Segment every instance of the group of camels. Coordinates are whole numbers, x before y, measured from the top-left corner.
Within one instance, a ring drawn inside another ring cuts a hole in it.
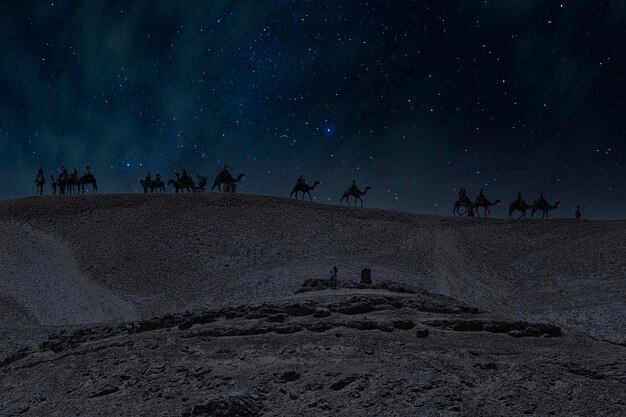
[[[511,220],[513,217],[513,213],[518,211],[522,214],[517,218],[526,218],[526,212],[531,209],[531,217],[532,219],[537,211],[542,212],[542,218],[548,218],[550,211],[555,209],[561,204],[560,200],[551,205],[542,196],[538,199],[529,204],[519,196],[509,205],[508,216]],[[478,198],[473,201],[466,195],[462,195],[453,205],[453,215],[466,216],[470,217],[474,216],[474,212],[480,217],[479,208],[483,208],[483,217],[487,217],[490,212],[490,207],[502,202],[498,199],[492,202],[485,198]]]
[[[75,168],[73,174],[68,174],[67,170],[63,169],[57,178],[50,174],[54,194],[68,194],[85,193],[85,185],[92,185],[92,193],[97,193],[97,180],[87,167],[87,172],[80,177]],[[490,207],[499,204],[501,200],[490,201],[482,195],[482,189],[481,194],[476,200],[471,200],[463,191],[453,206],[453,215],[473,217],[474,213],[481,218],[479,208],[483,209],[483,217],[487,217],[490,213]],[[517,218],[526,218],[526,212],[530,210],[532,219],[536,212],[542,212],[542,218],[549,218],[549,212],[559,207],[560,200],[551,205],[545,200],[542,196],[528,205],[520,196],[509,205],[508,216],[513,219],[513,212],[519,211],[521,215]],[[176,179],[170,179],[166,184],[172,186],[176,192],[205,192],[209,180],[207,176],[196,175],[198,182],[194,181],[193,177],[183,170],[183,175],[176,174]],[[240,173],[237,177],[233,177],[226,168],[216,176],[210,191],[216,188],[221,192],[234,193],[244,174]],[[372,188],[368,186],[361,191],[354,180],[351,185],[342,194],[339,205],[345,200],[350,207],[350,198],[354,198],[354,207],[360,202],[360,207],[364,207],[362,197]],[[303,201],[307,195],[312,202],[311,192],[321,183],[315,180],[311,186],[301,176],[292,189],[289,198],[293,197],[298,198],[301,192]],[[165,192],[166,185],[158,176],[153,180],[149,175],[144,179],[139,180],[144,193]],[[43,189],[46,181],[41,167],[35,180],[38,195],[43,195]]]
[[[353,181],[352,185],[349,186],[343,194],[340,200],[339,205],[345,200],[349,207],[350,205],[349,198],[353,196],[355,208],[357,207],[357,203],[360,202],[360,207],[363,207],[363,201],[361,197],[365,195],[371,187],[366,187],[363,191],[359,190],[354,181]],[[310,193],[321,182],[317,181],[314,181],[313,185],[309,185],[305,180],[301,180],[302,176],[296,183],[292,189],[291,193],[289,195],[290,199],[293,195],[298,200],[298,193],[302,193],[302,200],[304,200],[305,196],[309,196],[309,198],[312,202],[312,197]]]
[[[170,179],[167,183],[168,186],[172,186],[176,193],[181,192],[205,192],[208,182],[208,176],[197,175],[198,184],[195,182],[192,176],[186,173],[186,170],[183,170],[183,175],[176,174],[176,179]],[[220,191],[228,192],[232,193],[236,192],[237,184],[245,175],[240,173],[235,179],[225,168],[221,173],[216,176],[211,191],[216,188]],[[140,184],[144,190],[144,193],[151,192],[165,192],[165,183],[158,177],[152,180],[149,176],[140,180]]]
[[[73,173],[69,174],[66,170],[62,170],[57,178],[50,174],[52,189],[52,194],[56,194],[57,192],[62,195],[67,194],[84,194],[86,185],[92,185],[92,193],[97,193],[97,181],[94,175],[89,171],[88,171],[80,177],[77,172],[75,168]],[[35,181],[38,195],[43,195],[43,191],[46,181],[42,170],[40,169],[36,177]]]

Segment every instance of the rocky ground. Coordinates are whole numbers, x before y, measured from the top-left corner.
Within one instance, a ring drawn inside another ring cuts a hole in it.
[[[0,366],[0,415],[15,416],[251,416],[396,416],[419,415],[472,416],[533,415],[622,416],[626,411],[626,360],[625,347],[585,337],[564,335],[557,326],[500,319],[446,297],[396,283],[329,290],[311,280],[296,295],[264,303],[182,313],[106,327],[94,327],[53,335],[36,350],[21,352],[4,359]]]
[[[358,279],[360,269],[370,267],[375,280],[390,279],[445,294],[509,319],[551,322],[565,330],[626,343],[626,221],[525,220],[468,219],[410,214],[384,210],[357,209],[260,196],[209,193],[188,195],[121,195],[42,197],[0,202],[0,335],[7,334],[7,327],[42,326],[49,327],[134,320],[186,310],[220,306],[238,302],[253,303],[293,294],[304,279],[325,278],[334,264],[338,267],[340,279]],[[20,344],[6,345],[4,336],[0,341],[0,351],[13,350]]]
[[[455,415],[626,416],[626,221],[611,221],[462,219],[332,206],[263,196],[208,194],[204,195],[120,195],[30,198],[0,203],[0,415],[102,416],[173,415],[240,416],[344,415],[355,416]],[[341,289],[331,291],[327,279],[332,266],[338,266]],[[360,270],[371,267],[374,285],[358,285]]]

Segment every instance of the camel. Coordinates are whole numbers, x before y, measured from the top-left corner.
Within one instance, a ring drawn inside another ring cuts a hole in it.
[[[85,191],[85,185],[92,185],[93,189],[92,188],[92,193],[96,194],[97,192],[97,182],[95,176],[92,174],[84,174],[83,176],[79,178],[79,182],[78,186],[82,195]]]
[[[342,201],[345,199],[349,207],[349,197],[352,196],[355,198],[355,207],[357,207],[357,202],[360,201],[361,203],[361,207],[363,207],[363,202],[361,198],[361,197],[367,193],[367,191],[371,189],[371,187],[367,187],[362,191],[358,190],[358,188],[350,186],[343,194],[340,200],[339,206],[340,205],[341,206]]]
[[[188,183],[184,183],[180,180],[176,180],[170,179],[167,184],[168,186],[171,185],[174,187],[176,193],[180,192],[184,192],[185,188],[188,192],[191,192],[191,187]]]
[[[208,178],[207,176],[203,176],[197,175],[198,183],[198,185],[193,188],[194,193],[195,192],[204,192],[208,183]]]
[[[234,193],[237,187],[236,183],[240,181],[244,176],[245,174],[240,173],[237,178],[232,177],[230,173],[226,171],[221,172],[223,173],[218,174],[215,179],[211,190],[212,192],[216,186],[221,193],[222,189],[221,184],[224,184],[224,192],[230,192]]]
[[[554,205],[550,205],[547,201],[543,200],[535,200],[531,205],[531,218],[535,219],[534,218],[534,214],[538,211],[543,211],[542,218],[549,218],[549,211],[556,209],[560,205],[560,201],[556,201]]]
[[[65,186],[67,193],[71,195],[71,194],[78,193],[81,189],[81,178],[76,171],[76,170],[71,174],[66,176]]]
[[[61,173],[58,178],[57,181],[59,192],[61,195],[65,195],[67,190],[69,179],[69,175],[65,173]]]
[[[140,183],[141,187],[144,189],[144,193],[147,193],[149,189],[151,193],[154,193],[156,189],[159,192],[164,192],[165,190],[165,185],[163,181],[159,180],[151,180],[146,182],[146,180],[141,178]]]
[[[298,194],[300,191],[303,195],[302,196],[302,200],[305,200],[304,199],[307,194],[312,202],[312,198],[309,191],[313,191],[318,184],[320,184],[320,182],[319,181],[315,181],[312,186],[306,183],[300,184],[296,184],[293,188],[289,196],[290,199],[295,193],[295,198],[298,199]]]
[[[46,180],[45,182],[45,178],[42,173],[42,175],[37,175],[36,179],[35,180],[36,186],[37,188],[36,195],[43,195],[43,190]]]
[[[516,200],[511,203],[509,207],[508,214],[509,218],[512,219],[513,217],[513,212],[518,211],[522,212],[519,218],[526,218],[526,211],[531,208],[531,205],[530,205],[523,200],[519,201],[520,200]]]
[[[453,206],[453,215],[456,216],[456,215],[463,216],[467,214],[468,217],[473,217],[474,213],[473,211],[474,205],[470,199],[465,195],[456,201]],[[465,207],[465,212],[461,213],[460,208]]]
[[[486,198],[482,198],[484,199],[477,199],[473,204],[473,210],[475,210],[477,216],[480,217],[479,211],[478,208],[482,207],[484,210],[484,216],[482,217],[487,217],[490,212],[490,211],[489,207],[501,203],[501,200],[497,199],[493,202],[488,201]]]

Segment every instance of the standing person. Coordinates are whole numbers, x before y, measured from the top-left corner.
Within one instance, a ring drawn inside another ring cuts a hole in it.
[[[576,209],[575,216],[576,219],[580,219],[582,217],[581,212],[579,205],[578,204]]]
[[[333,289],[337,289],[337,268],[335,265],[331,271],[330,281],[331,285],[332,290]]]

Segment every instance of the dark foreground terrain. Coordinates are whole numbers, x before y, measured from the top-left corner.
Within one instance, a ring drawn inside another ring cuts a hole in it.
[[[410,288],[404,284],[382,283],[374,287],[325,289],[325,282],[310,281],[296,295],[264,303],[167,315],[158,318],[106,327],[94,327],[53,335],[36,351],[25,351],[5,359],[0,368],[0,415],[7,416],[299,416],[410,416],[414,415],[483,416],[525,415],[544,416],[623,416],[626,412],[626,347],[585,337],[564,335],[557,326],[499,319],[448,297]]]

